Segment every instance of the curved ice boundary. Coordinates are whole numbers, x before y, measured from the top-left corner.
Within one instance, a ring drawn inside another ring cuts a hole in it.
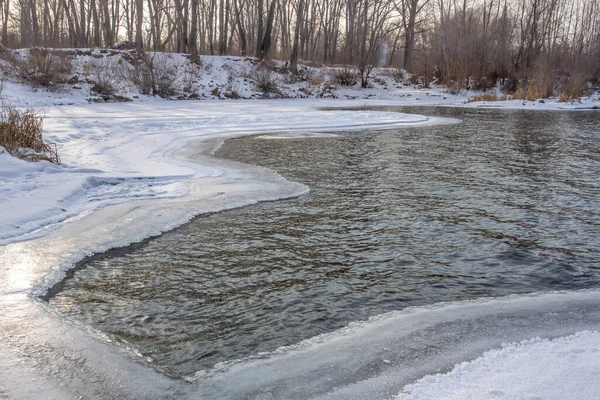
[[[600,399],[600,386],[597,382],[600,374],[600,331],[585,331],[552,340],[537,338],[516,343],[506,344],[500,349],[491,350],[472,362],[465,362],[458,365],[449,373],[428,376],[403,388],[403,392],[397,396],[395,400],[440,399],[454,399],[458,400],[479,399]]]
[[[414,115],[359,110],[353,111],[318,111],[314,107],[331,105],[330,101],[276,101],[156,103],[58,107],[47,110],[44,122],[44,134],[47,141],[57,144],[63,162],[61,166],[47,163],[28,163],[0,153],[0,245],[41,237],[64,221],[84,212],[132,200],[170,198],[190,195],[189,182],[221,176],[222,172],[217,168],[177,156],[180,149],[193,140],[215,137],[228,137],[254,133],[323,130],[354,130],[364,128],[388,128],[408,125],[442,123],[443,119]],[[339,101],[338,106],[356,106],[359,102]]]
[[[189,379],[197,383],[195,393],[201,398],[246,399],[389,399],[398,395],[405,386],[426,375],[449,372],[457,363],[476,358],[487,351],[501,347],[504,343],[519,342],[533,338],[558,338],[584,331],[600,330],[600,290],[585,290],[573,292],[555,292],[482,299],[411,308],[373,317],[367,321],[354,323],[338,331],[308,339],[296,345],[282,348],[274,352],[218,365],[212,371],[202,371]],[[491,367],[486,376],[481,375],[482,392],[496,378],[495,369]],[[568,363],[547,365],[556,374],[567,373],[564,369]],[[417,398],[444,398],[444,394],[431,396],[437,389],[432,387],[427,396]],[[515,398],[498,392],[498,398]],[[565,341],[558,341],[556,345],[556,352]],[[598,334],[591,334],[590,340],[598,340]],[[491,398],[486,395],[462,398]],[[521,371],[527,370],[529,365],[523,364]],[[533,380],[532,385],[543,383]],[[561,380],[552,384],[560,386]]]
[[[349,107],[363,102],[289,101],[190,102],[97,105],[53,108],[46,112],[45,139],[63,146],[60,152],[64,165],[56,166],[45,163],[29,164],[0,154],[0,220],[3,226],[0,238],[0,395],[21,398],[67,399],[72,398],[165,398],[189,395],[189,385],[173,380],[151,368],[130,349],[109,345],[110,338],[102,333],[67,318],[38,298],[65,276],[65,272],[84,256],[133,243],[177,227],[199,214],[239,207],[258,202],[297,196],[307,192],[307,186],[289,181],[267,169],[214,158],[209,155],[225,138],[265,132],[367,129],[457,122],[452,120],[404,114],[367,111],[320,111],[314,108],[335,105]]]

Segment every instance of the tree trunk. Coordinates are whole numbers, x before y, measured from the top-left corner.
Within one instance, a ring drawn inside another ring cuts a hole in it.
[[[6,2],[4,12],[4,18],[2,30],[2,42],[4,46],[8,46],[8,25],[10,14],[10,0],[6,0]]]
[[[296,17],[296,22],[292,50],[290,60],[290,69],[294,75],[298,73],[297,65],[298,61],[298,48],[299,44],[300,28],[302,24],[303,16],[303,12],[304,0],[299,0]]]
[[[136,13],[137,17],[136,22],[136,27],[135,38],[136,48],[138,52],[143,52],[143,30],[142,32],[143,26],[143,0],[136,0]]]
[[[257,58],[261,58],[262,52],[263,30],[263,21],[264,5],[263,0],[257,0],[257,31],[256,38],[256,54],[255,54]],[[271,0],[274,1],[276,0]]]
[[[191,61],[194,63],[199,64],[200,60],[198,53],[197,40],[198,18],[198,0],[191,0],[191,22],[190,43],[189,43],[191,50]]]
[[[242,56],[247,56],[247,39],[244,26],[243,26],[240,12],[238,2],[238,0],[233,0],[234,4],[235,14],[238,32],[240,44],[240,49]]]
[[[265,28],[265,32],[260,47],[260,52],[258,58],[262,60],[267,57],[270,51],[271,47],[272,37],[272,33],[274,21],[275,12],[277,3],[277,0],[272,0],[267,19],[267,23]]]

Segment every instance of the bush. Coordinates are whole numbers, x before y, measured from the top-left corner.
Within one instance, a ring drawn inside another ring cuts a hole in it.
[[[168,54],[162,54],[154,53],[150,55],[146,53],[137,53],[129,61],[130,65],[124,65],[124,72],[125,78],[132,82],[138,88],[142,94],[148,95],[159,96],[165,98],[175,95],[177,92],[177,73],[175,65]]]
[[[334,73],[334,78],[337,83],[342,86],[354,86],[358,81],[358,74],[354,69],[346,67],[339,70]]]
[[[65,53],[50,50],[41,48],[31,48],[26,58],[22,60],[15,60],[15,67],[20,78],[33,85],[45,87],[51,89],[67,81],[64,76],[71,71],[72,67],[71,62]]]
[[[461,90],[461,86],[459,82],[452,80],[447,85],[447,91],[449,94],[456,95],[460,94]]]
[[[395,81],[395,82],[400,83],[405,80],[406,77],[405,72],[403,69],[397,68],[393,70],[392,75],[392,76]]]
[[[412,85],[416,85],[420,84],[420,79],[418,75],[416,74],[409,74],[408,79],[408,83]],[[449,85],[448,85],[449,87],[451,86]]]
[[[115,94],[117,90],[116,88],[117,84],[116,65],[108,59],[105,59],[101,61],[93,63],[92,66],[93,81],[94,83],[90,90],[102,96],[111,96]]]
[[[486,76],[483,76],[479,77],[471,77],[469,80],[469,86],[471,90],[480,91],[485,91],[493,88],[496,84],[495,80],[490,78]]]
[[[50,144],[44,143],[42,136],[42,129],[43,117],[37,115],[35,111],[30,109],[24,111],[20,111],[11,106],[3,104],[0,113],[0,145],[10,154],[15,157],[29,161],[40,161],[44,160],[53,163],[60,164],[60,159],[58,155],[58,150],[55,144]]]
[[[315,77],[315,70],[309,67],[305,66],[298,66],[297,73],[289,72],[285,79],[287,84],[288,83],[307,82],[311,80]]]
[[[278,83],[273,74],[271,70],[264,68],[257,68],[254,72],[252,76],[256,89],[260,92],[266,97],[283,97],[283,93],[282,93]]]

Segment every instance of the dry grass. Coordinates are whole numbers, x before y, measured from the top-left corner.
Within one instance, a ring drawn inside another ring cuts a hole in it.
[[[525,91],[521,88],[520,88],[515,91],[515,92],[511,97],[512,100],[524,100],[526,99],[526,95]]]
[[[313,76],[309,81],[309,86],[311,87],[320,86],[323,82],[323,78],[320,76]]]
[[[534,80],[530,83],[524,88],[518,88],[515,92],[511,97],[512,100],[520,100],[535,101],[541,99],[550,98],[551,92],[545,84],[544,82],[539,82]]]
[[[561,103],[565,103],[571,101],[571,96],[567,93],[564,91],[563,90],[560,94],[558,99],[557,102]]]
[[[469,103],[483,101],[491,102],[498,101],[505,101],[509,98],[505,95],[499,96],[493,93],[482,93],[481,95],[473,96],[467,99],[466,103]]]
[[[44,142],[42,136],[42,131],[43,117],[39,116],[36,112],[30,109],[23,111],[18,110],[12,106],[3,104],[0,113],[0,145],[10,154],[15,157],[29,161],[48,161],[52,163],[60,164],[60,159],[58,155],[58,150],[56,144],[49,144]]]
[[[534,82],[527,86],[526,96],[526,100],[531,101],[535,101],[541,98],[546,98],[549,96],[543,95],[542,90],[539,85]]]

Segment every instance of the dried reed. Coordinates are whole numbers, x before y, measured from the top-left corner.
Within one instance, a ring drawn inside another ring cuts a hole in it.
[[[42,131],[43,117],[39,116],[34,110],[29,109],[21,111],[9,105],[3,104],[0,113],[0,144],[10,155],[29,161],[48,161],[52,163],[60,164],[60,159],[58,155],[58,147],[54,144],[49,144],[44,142],[42,136]]]

